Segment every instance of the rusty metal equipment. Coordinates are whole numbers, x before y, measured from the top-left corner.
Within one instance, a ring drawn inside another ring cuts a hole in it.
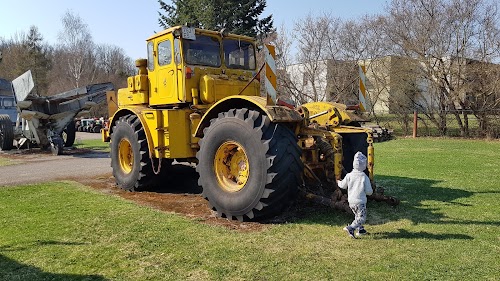
[[[2,115],[0,119],[1,150],[9,150],[16,146],[19,148],[25,145],[37,145],[45,149],[50,149],[54,155],[62,154],[64,146],[72,146],[75,138],[75,129],[73,121],[76,115],[83,110],[87,110],[97,104],[105,101],[107,91],[115,90],[113,84],[109,83],[95,84],[82,87],[51,96],[42,97],[33,93],[34,83],[30,70],[12,81],[12,91],[14,95],[17,108],[17,119],[12,121],[8,115]],[[15,126],[12,130],[12,122],[15,122]]]

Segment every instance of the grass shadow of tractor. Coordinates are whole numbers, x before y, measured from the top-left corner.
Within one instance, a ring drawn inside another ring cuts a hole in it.
[[[405,219],[410,221],[414,224],[424,223],[447,224],[461,224],[494,225],[499,226],[500,222],[450,219],[446,214],[444,208],[451,204],[461,208],[474,208],[472,204],[462,203],[460,199],[472,197],[475,193],[464,189],[439,187],[440,181],[424,179],[377,175],[376,180],[378,186],[383,186],[386,195],[393,196],[401,200],[401,204],[395,207],[390,206],[384,202],[368,201],[368,224],[375,225],[384,224],[391,221],[396,221]],[[261,222],[274,224],[287,223],[324,224],[338,226],[344,226],[352,221],[352,216],[343,211],[337,210],[307,201],[300,197],[294,204],[277,216]],[[191,194],[196,195],[201,194],[202,189],[198,184],[198,174],[193,166],[183,163],[177,163],[168,168],[169,172],[162,175],[158,185],[144,191],[162,194]],[[446,237],[439,237],[431,234],[419,233],[407,234],[400,232],[398,237],[406,236],[412,238],[425,236],[431,239],[446,239]],[[433,207],[425,206],[424,201],[438,201]],[[461,236],[453,236],[447,238],[464,239],[469,239],[469,237]],[[387,237],[398,238],[392,234],[386,234]]]
[[[426,223],[444,225],[452,224],[469,225],[485,225],[500,226],[500,222],[496,221],[489,221],[458,219],[453,219],[447,216],[445,209],[452,205],[458,208],[470,208],[471,212],[475,206],[473,204],[461,202],[463,198],[468,198],[477,193],[469,191],[464,188],[448,188],[439,186],[440,181],[424,179],[377,175],[375,180],[378,186],[384,188],[386,195],[392,196],[398,198],[402,202],[397,206],[393,207],[383,202],[369,201],[367,205],[368,211],[368,215],[367,224],[376,225],[384,224],[391,221],[408,220],[414,224]],[[302,209],[302,213],[295,222],[300,223],[323,224],[327,224],[339,226],[344,226],[352,221],[353,217],[345,212],[330,209],[327,207],[302,204],[306,207]],[[461,239],[471,239],[467,236],[453,235],[449,237],[441,237],[426,233],[405,233],[400,231],[399,234],[383,234],[389,238],[412,238],[425,237],[431,239],[444,239],[448,238]],[[424,203],[434,201],[431,205]]]
[[[0,254],[0,279],[3,280],[70,280],[103,281],[108,279],[98,275],[89,275],[67,274],[61,274],[55,273],[45,272],[39,268],[31,265],[23,264],[17,261]]]
[[[379,185],[384,186],[386,193],[393,195],[401,200],[401,204],[392,210],[387,214],[388,219],[407,219],[416,224],[423,223],[446,224],[457,224],[468,225],[472,224],[481,225],[493,225],[500,226],[500,222],[496,221],[489,221],[452,219],[446,215],[446,209],[449,205],[459,208],[469,208],[473,213],[474,204],[461,202],[462,199],[469,198],[476,194],[484,192],[474,192],[468,191],[466,187],[460,188],[452,188],[439,186],[440,181],[434,180],[389,176],[377,176],[376,180]],[[433,202],[431,207],[423,202]]]

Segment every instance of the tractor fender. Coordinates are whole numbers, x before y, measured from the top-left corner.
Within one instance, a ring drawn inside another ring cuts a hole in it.
[[[129,115],[133,115],[137,116],[141,123],[145,133],[150,155],[154,155],[154,151],[153,142],[150,129],[145,119],[145,114],[144,116],[143,111],[151,109],[144,106],[137,105],[139,106],[128,106],[117,111],[115,113],[110,119],[108,137],[113,133],[112,131],[115,123],[123,116]]]
[[[284,106],[268,106],[266,97],[250,96],[229,96],[217,102],[206,111],[196,129],[195,134],[196,137],[203,137],[203,129],[209,126],[211,119],[217,118],[218,114],[222,112],[226,112],[232,109],[237,109],[246,108],[256,110],[268,116],[271,122],[282,123],[297,123],[302,121],[302,117],[299,112]]]

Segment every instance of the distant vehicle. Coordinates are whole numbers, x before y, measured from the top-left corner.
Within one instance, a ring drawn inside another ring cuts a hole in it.
[[[85,118],[76,121],[76,130],[80,132],[84,132],[99,133],[103,126],[103,121],[99,119]]]
[[[95,121],[94,119],[90,119],[86,118],[88,119],[80,119],[78,123],[77,131],[82,132],[89,132],[90,129],[92,125]]]
[[[17,110],[14,97],[12,90],[11,82],[5,79],[0,79],[0,114],[4,114],[8,115],[14,124],[16,124],[15,123],[17,119]]]

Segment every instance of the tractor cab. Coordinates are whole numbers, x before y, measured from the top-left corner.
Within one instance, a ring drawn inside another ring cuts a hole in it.
[[[256,96],[260,95],[259,81],[251,80],[256,73],[256,63],[255,42],[253,38],[225,33],[182,26],[177,26],[165,30],[147,39],[147,60],[138,60],[139,75],[129,77],[127,93],[130,97],[130,104],[136,103],[147,104],[152,107],[182,106],[182,104],[191,104],[203,107],[203,105],[208,106],[228,96],[235,95]],[[130,92],[140,94],[133,98]]]

